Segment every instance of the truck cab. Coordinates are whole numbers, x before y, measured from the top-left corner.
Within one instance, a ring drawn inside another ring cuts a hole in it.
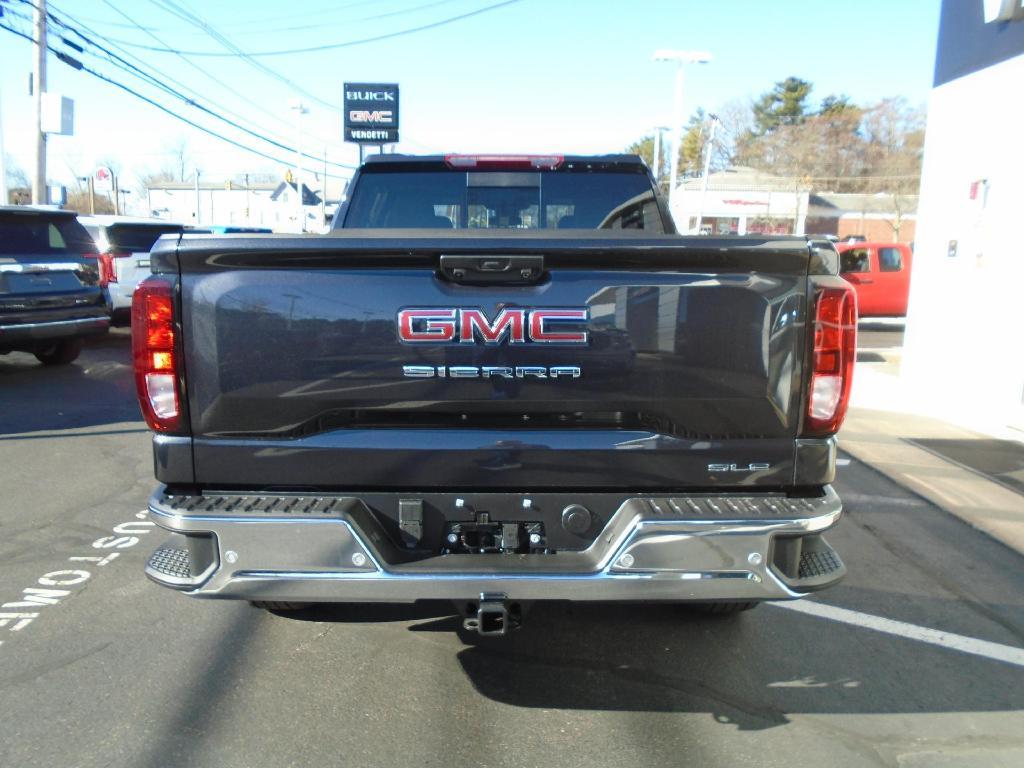
[[[857,294],[860,317],[902,317],[906,315],[907,309],[912,261],[912,251],[906,244],[887,242],[855,242],[836,244],[840,257],[840,275],[854,286]]]

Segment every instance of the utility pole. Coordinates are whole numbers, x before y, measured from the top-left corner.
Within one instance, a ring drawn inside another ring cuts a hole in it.
[[[114,200],[115,215],[120,215],[121,211],[118,181],[117,174],[112,174],[112,184]]]
[[[328,150],[326,146],[324,147],[323,180],[321,194],[321,217],[320,222],[321,232],[326,226],[326,211],[327,179],[327,171],[328,163],[327,154]]]
[[[9,196],[6,178],[6,166],[4,156],[3,131],[2,110],[2,104],[0,104],[0,205],[7,205],[9,202]]]
[[[297,133],[296,162],[297,220],[299,234],[305,232],[305,219],[303,203],[303,184],[302,180],[303,168],[302,145],[302,115],[308,113],[308,108],[299,100],[293,100],[289,107],[296,111],[296,129]]]
[[[35,109],[35,165],[32,184],[32,203],[37,204],[44,204],[48,202],[46,183],[46,136],[42,128],[42,117],[43,95],[46,89],[47,42],[46,37],[47,27],[46,0],[35,0],[34,9],[34,20],[36,51],[33,82]]]
[[[708,115],[712,121],[703,170],[703,175],[701,189],[700,203],[698,211],[696,227],[696,234],[700,234],[707,190],[711,158],[716,130],[719,123],[718,115],[713,114]]]
[[[195,225],[199,227],[200,221],[200,172],[198,168],[195,169],[195,183],[194,183],[196,207],[195,220]]]
[[[87,178],[90,210],[90,215],[95,215],[95,197],[94,176],[91,172]]]

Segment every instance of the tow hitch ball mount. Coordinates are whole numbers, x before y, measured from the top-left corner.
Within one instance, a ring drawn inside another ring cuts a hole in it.
[[[463,610],[463,626],[465,630],[477,633],[482,636],[499,636],[506,635],[510,630],[520,628],[522,620],[522,612],[519,603],[509,603],[505,594],[501,593],[481,593],[479,603],[465,603]]]

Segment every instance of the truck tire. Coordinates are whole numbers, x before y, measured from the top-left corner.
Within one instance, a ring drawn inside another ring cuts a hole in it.
[[[749,602],[718,602],[694,603],[689,606],[693,611],[707,615],[722,616],[731,615],[752,609],[758,606],[760,602],[754,601]]]
[[[250,601],[250,604],[254,607],[271,611],[298,611],[310,607],[312,603],[286,602],[282,601]]]
[[[68,339],[56,343],[52,346],[36,350],[34,354],[38,361],[45,366],[67,365],[76,360],[83,348],[83,343],[81,339]]]

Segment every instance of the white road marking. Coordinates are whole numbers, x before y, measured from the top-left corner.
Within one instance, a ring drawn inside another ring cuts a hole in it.
[[[925,627],[808,600],[788,602],[772,602],[774,606],[875,631],[987,658],[1024,668],[1024,648],[1019,648]]]
[[[93,577],[91,571],[80,569],[61,569],[48,572],[37,579],[36,583],[43,587],[32,586],[22,589],[22,600],[3,602],[0,606],[0,629],[6,628],[13,632],[22,630],[40,616],[40,611],[9,611],[3,609],[20,608],[33,608],[58,605],[63,599],[72,597],[72,591],[65,589],[52,589],[52,587],[78,587]],[[148,509],[135,514],[138,519],[120,523],[112,528],[113,533],[122,535],[102,537],[91,543],[92,549],[125,549],[135,546],[141,540],[137,534],[146,534],[156,525],[150,521],[142,521],[148,514]],[[95,563],[99,567],[104,567],[120,555],[116,551],[105,556],[85,555],[70,556],[67,561]]]
[[[852,463],[850,459],[839,458],[836,461],[837,466],[848,466]]]
[[[861,504],[859,503],[883,506],[924,507],[928,505],[924,501],[912,498],[904,498],[880,496],[873,496],[862,494],[844,493],[841,498],[846,503]]]

